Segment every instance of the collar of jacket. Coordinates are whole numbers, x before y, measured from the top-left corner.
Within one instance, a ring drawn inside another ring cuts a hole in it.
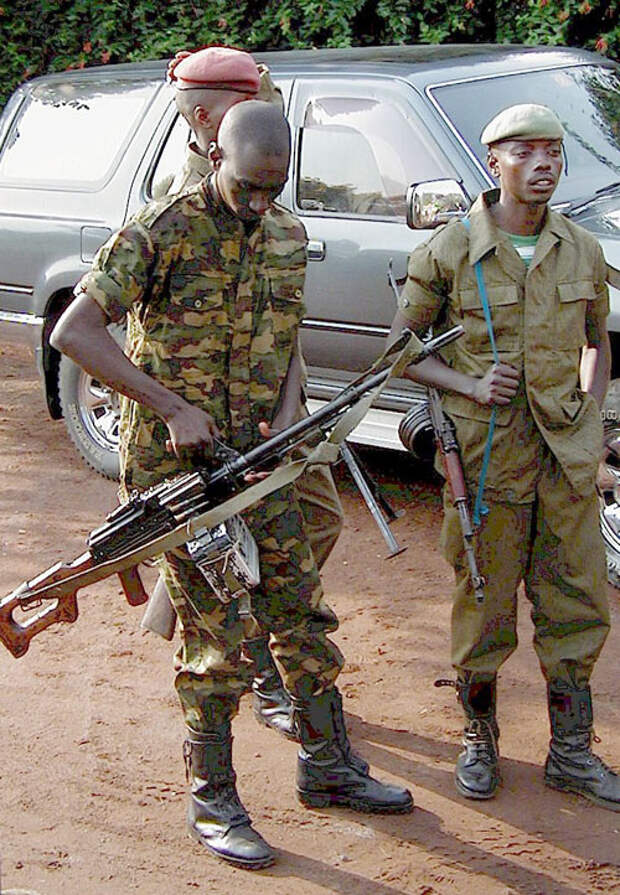
[[[199,174],[203,178],[210,174],[213,170],[212,165],[208,157],[204,156],[202,152],[198,148],[196,143],[192,142],[187,147],[186,154],[186,158],[192,170]]]
[[[504,239],[490,212],[490,206],[499,200],[500,189],[493,189],[481,193],[472,205],[469,215],[470,222],[469,261],[472,266],[492,251],[497,254],[499,247],[504,244]],[[539,237],[536,254],[540,256],[546,254],[549,249],[561,239],[573,241],[573,236],[565,219],[562,215],[547,209],[544,222]]]

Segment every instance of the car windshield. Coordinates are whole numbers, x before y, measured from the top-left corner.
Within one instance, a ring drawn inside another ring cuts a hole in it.
[[[545,104],[555,111],[566,130],[565,145],[568,161],[568,176],[563,175],[553,199],[554,204],[586,199],[620,181],[620,75],[613,68],[600,65],[585,65],[558,69],[527,72],[433,87],[428,91],[484,167],[486,151],[478,139],[486,123],[502,109],[513,104],[531,102]]]

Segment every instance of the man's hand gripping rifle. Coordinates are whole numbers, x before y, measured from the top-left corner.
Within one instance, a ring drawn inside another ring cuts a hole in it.
[[[304,467],[291,463],[282,465],[261,481],[249,487],[247,479],[253,473],[272,469],[297,446],[322,435],[321,449],[330,431],[332,440],[338,429],[337,425],[360,401],[382,385],[395,370],[394,356],[406,355],[406,364],[419,362],[461,334],[462,328],[457,328],[423,343],[406,329],[373,367],[321,408],[242,455],[222,445],[214,458],[222,464],[216,469],[206,467],[165,480],[144,492],[132,494],[128,502],[119,506],[109,514],[104,524],[91,532],[87,540],[87,550],[68,564],[60,562],[26,582],[0,601],[0,640],[16,658],[26,654],[31,639],[47,627],[59,622],[73,623],[78,617],[77,591],[114,574],[119,576],[126,598],[131,605],[140,605],[149,600],[137,568],[140,563],[185,544],[189,545],[204,532],[209,532],[276,489],[294,480]],[[346,425],[337,438],[345,438]]]

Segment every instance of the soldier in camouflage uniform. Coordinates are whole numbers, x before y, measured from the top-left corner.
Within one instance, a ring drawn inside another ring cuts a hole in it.
[[[453,221],[413,252],[394,328],[463,325],[466,333],[439,358],[409,369],[410,377],[445,389],[444,406],[454,420],[470,495],[477,495],[482,477],[487,510],[477,527],[475,548],[479,570],[486,580],[484,605],[476,605],[464,552],[458,514],[446,494],[442,546],[456,573],[456,588],[452,618],[452,661],[457,673],[457,693],[465,713],[465,735],[455,774],[457,792],[471,799],[491,799],[499,783],[495,681],[499,668],[516,648],[517,587],[523,580],[535,627],[534,644],[547,685],[551,738],[544,779],[549,786],[578,793],[609,809],[620,810],[620,779],[591,751],[592,711],[589,677],[609,631],[604,548],[599,531],[595,478],[602,445],[602,429],[599,411],[609,381],[610,349],[604,321],[609,309],[605,262],[600,246],[590,234],[547,207],[562,171],[562,125],[547,107],[525,104],[504,109],[486,128],[481,139],[489,148],[489,169],[499,179],[500,189],[482,194],[471,208],[468,222]],[[485,321],[482,290],[474,266],[479,261],[493,328]],[[484,453],[488,441],[491,448],[487,466]]]
[[[81,281],[79,294],[54,329],[53,344],[102,381],[131,399],[123,402],[121,447],[122,488],[142,489],[192,466],[196,452],[210,448],[216,436],[241,452],[257,444],[268,427],[286,424],[297,413],[300,369],[296,354],[298,326],[304,310],[305,233],[298,219],[273,203],[286,181],[290,149],[288,126],[278,109],[264,102],[239,103],[225,115],[212,155],[216,173],[185,194],[148,205],[102,247],[89,274]],[[301,803],[311,806],[346,805],[357,810],[399,813],[413,809],[409,791],[372,780],[351,749],[344,724],[341,699],[334,683],[344,660],[327,635],[338,623],[325,603],[317,568],[305,534],[303,517],[293,487],[285,487],[244,514],[259,549],[261,583],[252,596],[252,612],[271,635],[271,649],[294,706],[294,720],[300,743],[296,789]],[[175,586],[175,606],[181,622],[182,642],[176,657],[176,686],[187,726],[186,757],[191,787],[188,822],[190,833],[217,857],[244,867],[259,868],[273,862],[273,851],[253,828],[237,794],[231,754],[231,723],[249,676],[239,656],[243,629],[236,602],[221,603],[182,549],[167,554],[167,572]],[[107,334],[106,323],[128,319],[128,358]]]
[[[192,130],[195,140],[187,145],[185,161],[181,171],[159,183],[153,192],[156,197],[182,192],[198,184],[212,169],[208,154],[224,113],[235,104],[246,99],[257,99],[273,103],[283,111],[282,94],[273,82],[266,65],[257,65],[249,54],[227,47],[208,47],[193,53],[179,52],[168,66],[168,78],[175,87],[175,100],[178,108]],[[334,547],[343,525],[343,512],[330,469],[320,464],[306,469],[293,485],[304,518],[307,536],[318,568],[322,566]],[[257,719],[290,739],[295,739],[291,704],[269,650],[268,635],[261,632],[252,618],[247,621],[243,652],[254,664],[252,684],[254,712]],[[174,603],[173,582],[164,575],[167,589]],[[300,405],[299,416],[306,414],[305,407]],[[157,589],[153,599],[162,599]]]

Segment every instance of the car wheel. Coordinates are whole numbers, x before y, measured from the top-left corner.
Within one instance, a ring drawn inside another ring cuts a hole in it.
[[[118,394],[92,377],[64,355],[60,359],[59,374],[59,394],[61,406],[69,436],[86,463],[101,475],[111,479],[118,479],[119,473],[118,447],[119,443],[119,399]]]
[[[600,509],[600,526],[605,544],[607,563],[607,576],[610,583],[620,590],[620,380],[616,379],[611,382],[603,407],[602,414],[604,429],[604,450],[602,462],[599,467],[598,486]]]

